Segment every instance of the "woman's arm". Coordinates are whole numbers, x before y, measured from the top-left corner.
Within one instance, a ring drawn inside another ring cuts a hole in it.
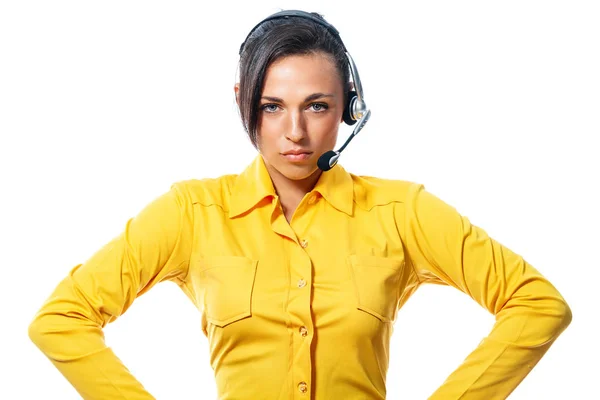
[[[570,308],[554,286],[521,257],[488,236],[484,230],[471,224],[467,218],[459,214],[455,209],[425,190],[423,185],[414,184],[409,191],[405,205],[405,243],[410,261],[414,266],[420,282],[444,283],[463,291],[496,316],[496,321],[491,332],[431,397],[431,399],[505,399],[527,375],[570,322],[572,317]]]
[[[58,285],[36,315],[29,327],[30,338],[72,385],[84,399],[153,399],[105,343],[102,328],[124,313],[138,296],[146,292],[158,282],[169,280],[179,283],[186,279],[191,248],[192,211],[177,185],[173,185],[170,191],[153,200],[136,216],[128,221],[123,232],[104,246],[85,262],[74,267]]]

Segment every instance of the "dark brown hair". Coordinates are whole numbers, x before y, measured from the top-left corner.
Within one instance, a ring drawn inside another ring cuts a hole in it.
[[[275,61],[287,56],[323,53],[329,55],[335,64],[344,87],[344,104],[346,104],[348,92],[350,88],[350,77],[348,59],[345,53],[343,44],[339,38],[327,30],[327,28],[316,22],[303,17],[290,17],[283,19],[275,19],[267,21],[260,25],[246,41],[240,57],[239,66],[240,79],[238,96],[239,110],[243,125],[253,145],[257,149],[257,132],[259,104],[263,89],[266,70]],[[324,17],[317,13],[310,13],[324,21]]]

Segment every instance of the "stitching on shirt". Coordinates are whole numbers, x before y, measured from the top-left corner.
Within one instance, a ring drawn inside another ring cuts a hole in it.
[[[99,366],[95,364],[94,366],[95,366],[97,370],[106,380],[122,397],[123,399],[127,399],[127,398],[117,385],[114,384],[112,380],[109,379],[107,375],[103,372],[103,370],[99,368]],[[109,351],[113,351],[108,347],[104,348],[98,352]]]
[[[514,345],[522,335],[524,328],[525,330],[526,323],[524,322],[518,335],[514,342],[509,344],[505,344],[504,348],[500,354],[496,357],[489,364],[469,386],[464,391],[457,400],[463,399],[468,392],[483,376],[498,359],[504,355],[504,354],[511,345]],[[489,340],[494,341],[494,338]]]
[[[190,272],[189,264],[189,260],[183,260],[177,265],[176,269],[179,269],[182,265],[187,264],[185,277],[182,278],[176,277],[174,278],[178,280],[181,282],[186,282]]]
[[[178,203],[178,209],[180,213],[179,230],[177,240],[174,246],[174,250],[181,244],[182,240],[182,232],[184,228],[184,217],[185,213],[182,208]],[[187,267],[185,271],[185,275],[181,278],[175,277],[182,282],[186,281],[188,277],[190,272],[189,263],[189,259],[183,261],[177,265],[176,269],[178,269],[187,262]],[[177,185],[173,185],[177,195],[178,199],[177,199],[180,204],[185,204],[184,195],[182,191]],[[174,251],[170,254],[167,264],[171,259],[173,257]],[[190,251],[190,258],[191,256],[191,250]]]
[[[409,238],[407,226],[408,222],[407,204],[408,202],[404,200],[404,231],[407,243],[407,247],[409,247],[408,244]],[[407,257],[406,258],[411,266],[417,280],[419,286],[423,283],[419,275],[413,262],[409,252],[407,250]],[[421,186],[418,184],[412,184],[407,192],[407,196],[411,194],[412,188]]]
[[[369,212],[373,210],[373,209],[377,207],[381,207],[389,205],[395,203],[404,203],[404,201],[400,200],[391,200],[385,203],[380,203],[374,204],[369,208],[365,208],[361,207],[359,203],[358,203],[355,198],[353,201],[356,206],[365,211]]]
[[[226,209],[223,206],[223,205],[217,203],[213,203],[205,204],[198,200],[197,201],[193,201],[193,204],[198,204],[204,207],[216,206],[217,207],[221,208],[222,211],[226,213],[230,211]]]

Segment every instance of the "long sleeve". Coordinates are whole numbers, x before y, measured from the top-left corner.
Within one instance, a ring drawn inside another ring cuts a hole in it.
[[[484,230],[470,223],[467,217],[461,215],[452,207],[425,190],[423,185],[415,184],[409,191],[405,205],[405,228],[407,252],[421,283],[430,282],[450,285],[464,292],[495,315],[495,323],[490,333],[429,399],[505,399],[528,374],[570,322],[572,317],[570,308],[554,286],[520,256],[488,236]]]
[[[182,191],[174,184],[169,191],[154,199],[137,215],[127,221],[124,231],[101,248],[84,263],[74,266],[44,303],[29,326],[29,337],[63,375],[84,399],[153,399],[106,344],[102,328],[120,316],[130,307],[134,300],[159,282],[169,280],[179,284],[186,279],[191,248],[190,220],[192,216]]]

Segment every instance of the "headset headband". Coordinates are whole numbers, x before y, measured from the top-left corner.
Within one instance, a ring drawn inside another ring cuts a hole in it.
[[[346,48],[341,38],[339,33],[335,27],[324,20],[319,18],[312,14],[304,11],[298,10],[285,10],[276,13],[266,18],[253,27],[240,47],[239,52],[240,57],[242,53],[247,40],[257,28],[265,22],[275,19],[279,19],[282,18],[287,19],[290,17],[298,17],[308,19],[319,24],[324,27],[332,34],[338,38],[345,52],[347,52]]]

